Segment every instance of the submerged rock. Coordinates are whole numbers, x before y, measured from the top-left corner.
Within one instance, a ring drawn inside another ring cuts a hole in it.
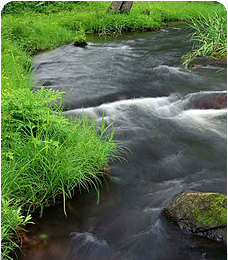
[[[226,231],[227,223],[227,196],[217,193],[207,193],[191,191],[184,191],[169,204],[163,211],[164,215],[179,225],[182,229],[188,233],[208,238],[217,241],[227,241],[227,229]]]

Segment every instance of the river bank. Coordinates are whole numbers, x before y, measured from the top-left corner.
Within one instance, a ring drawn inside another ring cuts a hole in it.
[[[32,56],[39,51],[50,50],[63,44],[86,38],[84,34],[97,32],[101,35],[111,35],[116,37],[126,30],[157,30],[165,20],[186,20],[193,16],[197,17],[199,13],[209,13],[215,10],[222,12],[224,8],[221,4],[207,3],[207,10],[204,3],[194,3],[182,2],[173,4],[169,2],[165,3],[135,2],[130,15],[117,15],[104,14],[110,2],[85,2],[87,4],[71,5],[71,8],[55,5],[44,6],[38,2],[30,8],[24,9],[16,6],[22,2],[15,2],[15,7],[9,3],[10,8],[3,10],[2,25],[2,144],[2,258],[6,257],[15,245],[11,238],[22,226],[31,221],[30,217],[23,210],[24,205],[31,210],[38,208],[42,211],[44,206],[48,206],[50,199],[54,202],[57,195],[62,194],[65,199],[72,196],[72,189],[79,184],[83,188],[88,188],[87,181],[97,188],[96,178],[113,157],[116,146],[112,139],[113,133],[105,139],[100,138],[105,134],[105,125],[101,130],[101,134],[98,134],[95,125],[86,120],[73,123],[61,115],[57,115],[51,111],[62,111],[57,105],[56,100],[61,100],[62,91],[44,90],[37,92],[31,91],[34,85],[31,75]],[[145,14],[146,9],[150,9],[150,15]],[[75,140],[80,140],[75,147]],[[76,170],[80,175],[75,175]]]

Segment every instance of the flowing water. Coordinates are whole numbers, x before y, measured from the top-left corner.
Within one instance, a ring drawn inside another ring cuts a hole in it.
[[[37,90],[42,86],[66,92],[65,99],[65,116],[80,116],[84,113],[100,122],[103,116],[107,124],[114,122],[116,131],[115,138],[132,151],[124,156],[128,161],[116,161],[110,165],[111,178],[107,187],[100,191],[100,204],[97,206],[95,193],[76,195],[73,200],[67,201],[68,218],[64,217],[62,204],[45,210],[43,218],[30,228],[30,240],[35,241],[20,259],[47,260],[57,259],[62,260],[110,260],[114,259],[125,260],[190,260],[209,259],[219,260],[226,259],[226,247],[219,243],[186,234],[177,226],[162,217],[161,210],[183,190],[209,191],[226,193],[226,109],[217,102],[226,94],[226,69],[207,65],[194,67],[191,72],[183,69],[180,57],[192,48],[186,37],[186,32],[182,26],[168,28],[155,32],[127,34],[115,39],[102,39],[97,36],[90,36],[88,47],[82,48],[66,45],[49,52],[38,55],[34,60],[35,74],[35,83]],[[37,239],[42,234],[46,234],[46,239]]]

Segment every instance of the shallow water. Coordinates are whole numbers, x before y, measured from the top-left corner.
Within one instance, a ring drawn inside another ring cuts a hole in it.
[[[136,260],[191,260],[208,259],[219,260],[226,259],[226,246],[206,239],[185,234],[179,228],[162,217],[161,210],[177,195],[184,190],[212,191],[226,194],[226,108],[215,109],[210,105],[213,100],[226,93],[226,69],[212,66],[203,66],[190,72],[182,68],[180,57],[191,49],[186,37],[186,31],[180,26],[167,28],[157,32],[128,34],[115,39],[102,39],[92,35],[89,39],[89,45],[84,48],[76,48],[70,44],[39,55],[34,59],[36,89],[42,86],[65,91],[65,116],[80,116],[86,114],[100,122],[103,114],[106,123],[113,123],[116,130],[115,138],[133,152],[124,156],[128,162],[115,162],[110,165],[111,178],[107,187],[101,190],[99,206],[96,202],[96,195],[84,193],[67,202],[68,219],[65,218],[61,205],[45,210],[43,218],[36,220],[37,224],[31,227],[28,235],[33,243],[24,252],[27,256],[20,255],[19,259],[48,260],[52,259],[69,260],[99,260],[105,259]],[[48,237],[41,241],[37,237],[44,232]]]

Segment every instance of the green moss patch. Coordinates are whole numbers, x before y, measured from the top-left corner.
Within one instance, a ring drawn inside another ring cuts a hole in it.
[[[183,192],[180,196],[175,199],[166,209],[168,216],[177,222],[182,228],[190,230],[203,230],[226,226],[227,222],[227,196],[217,193],[190,192]]]
[[[224,194],[208,193],[202,193],[195,196],[195,200],[193,203],[193,217],[197,222],[197,226],[204,227],[211,227],[211,228],[219,226],[225,226],[227,223],[227,196],[223,195]]]

